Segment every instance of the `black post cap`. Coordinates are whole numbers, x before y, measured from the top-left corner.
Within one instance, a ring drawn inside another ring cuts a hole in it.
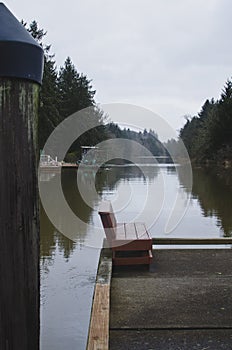
[[[44,55],[42,47],[38,44],[25,28],[8,9],[3,3],[0,3],[0,77],[8,77],[26,79],[34,81],[41,84],[42,80],[43,70]]]

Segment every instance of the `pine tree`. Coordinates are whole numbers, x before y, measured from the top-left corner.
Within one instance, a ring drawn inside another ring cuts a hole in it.
[[[215,147],[217,150],[221,148],[223,148],[232,147],[232,82],[228,80],[225,85],[224,89],[222,91],[221,97],[219,101],[218,108],[218,113],[216,122],[212,131],[213,131],[213,135],[215,138]]]
[[[57,82],[57,72],[55,66],[55,62],[50,58],[45,56],[44,73],[41,91],[40,95],[39,118],[39,142],[40,148],[42,148],[47,139],[58,124],[60,123],[61,119],[58,108],[58,99],[59,101]]]
[[[65,62],[63,67],[61,67],[59,74],[58,82],[59,96],[60,94],[59,105],[59,111],[62,117],[65,118],[74,113],[83,109],[95,105],[94,99],[95,91],[93,91],[90,82],[85,75],[78,73],[69,56]]]
[[[191,158],[194,158],[199,161],[212,160],[222,162],[225,160],[231,159],[232,155],[232,81],[228,80],[227,81],[222,91],[219,101],[210,100],[206,100],[198,116],[188,120],[180,132],[180,136],[184,142]]]
[[[43,48],[45,53],[44,66],[44,71],[42,84],[40,94],[39,114],[38,127],[38,140],[40,149],[42,149],[47,139],[51,133],[61,120],[61,118],[58,109],[58,103],[57,72],[54,59],[54,55],[50,53],[51,45],[44,45],[43,42],[46,32],[42,29],[39,28],[37,22],[33,21],[27,29],[29,32],[38,42]],[[26,26],[26,23],[22,23]]]
[[[22,23],[43,48],[45,53],[44,72],[40,96],[38,131],[39,139],[39,147],[42,149],[47,139],[58,124],[67,117],[72,114],[88,107],[93,107],[92,113],[94,124],[99,126],[98,127],[87,132],[78,139],[70,150],[75,151],[74,158],[78,154],[80,154],[80,146],[84,144],[93,145],[107,138],[104,125],[105,115],[96,105],[94,99],[95,92],[92,88],[91,83],[84,74],[78,73],[74,65],[69,57],[66,60],[64,66],[60,70],[58,75],[54,58],[54,55],[50,54],[51,45],[45,45],[43,41],[46,34],[44,30],[39,28],[37,22],[33,21],[28,27],[26,23]]]

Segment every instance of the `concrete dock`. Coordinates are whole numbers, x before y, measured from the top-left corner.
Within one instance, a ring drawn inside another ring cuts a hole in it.
[[[149,268],[143,267],[121,267],[113,268],[110,290],[110,311],[109,338],[110,350],[149,350],[153,349],[164,350],[191,350],[195,349],[206,350],[232,349],[232,249],[188,249],[153,250],[153,261]]]

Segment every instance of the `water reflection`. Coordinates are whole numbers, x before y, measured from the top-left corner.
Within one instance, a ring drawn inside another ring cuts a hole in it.
[[[217,217],[217,225],[223,233],[224,237],[232,237],[232,217],[231,213],[232,203],[232,185],[231,176],[228,176],[228,172],[223,173],[217,169],[205,168],[194,168],[193,171],[193,177],[192,198],[197,199],[202,210],[202,215],[205,217]],[[178,175],[180,183],[185,189],[188,193],[190,190],[187,180],[184,176],[184,173],[180,167],[178,170]]]
[[[73,169],[66,169],[62,171],[62,187],[65,198],[72,211],[85,223],[93,224],[94,218],[93,208],[97,208],[103,194],[115,193],[119,184],[128,183],[133,179],[139,179],[144,183],[151,181],[156,177],[160,171],[158,167],[149,168],[145,167],[141,169],[135,166],[128,166],[124,167],[116,167],[104,169],[99,169],[95,178],[95,171],[88,168],[79,172],[79,178],[85,190],[85,193],[91,206],[86,204],[81,195],[77,185],[77,172]],[[52,259],[57,246],[67,260],[74,250],[77,243],[84,243],[88,234],[86,225],[80,225],[75,228],[76,236],[71,239],[62,235],[53,225],[50,221],[41,205],[40,215],[41,229],[41,246],[40,251],[41,255],[41,259]],[[53,208],[54,212],[56,212],[56,216],[60,218],[60,222],[61,228],[64,224],[68,225],[59,205],[59,201],[55,189],[60,178],[57,173],[50,173],[46,172],[44,175],[42,172],[40,180],[45,188],[51,188],[47,192],[48,196],[52,193],[52,197],[47,199],[49,203],[54,203]],[[92,191],[93,185],[96,187],[96,191]]]
[[[95,227],[101,225],[98,213],[99,202],[103,198],[115,199],[114,206],[128,199],[132,192],[132,198],[126,209],[116,213],[119,222],[133,220],[142,208],[147,198],[146,190],[150,196],[144,220],[147,224],[159,204],[159,190],[165,182],[165,198],[160,216],[150,230],[152,237],[165,237],[165,232],[164,228],[176,197],[177,190],[186,197],[186,193],[192,198],[187,213],[176,229],[168,237],[218,237],[220,233],[219,226],[225,236],[230,236],[232,228],[232,217],[231,213],[232,201],[232,189],[229,185],[229,177],[225,180],[220,176],[207,170],[199,169],[193,169],[193,190],[189,185],[189,181],[183,168],[170,166],[145,166],[140,169],[136,166],[114,167],[99,170],[95,179],[95,172],[88,168],[79,173],[79,178],[88,197],[89,205],[84,202],[77,185],[77,170],[65,169],[62,173],[62,186],[65,198],[73,212],[85,222],[93,225],[75,226],[75,236],[73,240],[62,235],[51,223],[41,207],[41,312],[41,350],[60,350],[85,349],[86,345],[96,271],[98,265],[99,249],[90,248],[89,242],[91,237],[96,235]],[[54,195],[47,199],[52,204],[60,219],[61,224],[66,220],[61,211],[55,190],[58,180],[57,174],[43,176],[42,180],[46,190],[51,186],[55,191],[47,191]],[[94,184],[96,191],[90,191]]]
[[[88,234],[84,226],[76,227],[77,240],[75,241],[61,234],[52,224],[48,218],[42,206],[41,207],[40,213],[41,231],[40,251],[41,253],[41,348],[42,350],[85,349],[88,332],[88,327],[91,309],[91,302],[93,295],[95,278],[99,254],[98,250],[82,246]],[[71,170],[65,169],[62,173],[62,186],[64,195],[73,212],[86,222],[91,222],[92,218],[92,209],[82,199],[77,187],[77,175],[76,170]],[[52,173],[41,178],[46,189],[50,186],[53,190],[48,192],[48,196],[52,193],[48,201],[53,204],[61,223],[66,220],[62,215],[55,189],[59,180],[58,173]],[[90,183],[94,180],[91,172],[86,171],[81,178],[87,189]],[[92,201],[94,204],[95,198],[93,195]],[[101,185],[99,181],[99,189]]]
[[[103,191],[115,191],[120,182],[127,181],[128,183],[132,179],[139,179],[146,183],[153,180],[158,175],[159,171],[159,166],[154,166],[150,167],[144,166],[139,167],[134,165],[128,165],[124,166],[117,166],[111,167],[107,169],[100,169],[97,174],[97,178],[96,189],[100,195]],[[99,188],[98,183],[104,173],[105,175],[103,182],[101,182],[103,188]]]
[[[40,211],[41,233],[40,253],[43,260],[47,258],[52,259],[57,246],[58,246],[60,252],[62,252],[64,257],[68,260],[76,245],[75,241],[61,234],[53,225],[48,218],[42,205]],[[72,211],[85,223],[90,223],[92,218],[92,213],[95,201],[97,199],[92,192],[89,193],[92,203],[92,208],[86,204],[79,192],[77,185],[77,175],[76,170],[72,170],[65,169],[62,173],[62,187],[65,198]],[[56,217],[60,216],[61,226],[65,223],[66,218],[62,214],[58,199],[56,197],[56,193],[55,189],[59,180],[59,177],[57,173],[53,173],[49,174],[47,172],[45,177],[43,173],[39,181],[45,181],[42,186],[49,186],[51,191],[47,191],[48,195],[53,194],[52,198],[48,198],[48,201],[54,203],[54,211],[56,211]],[[94,172],[90,170],[87,170],[81,174],[81,179],[87,191],[91,187],[90,184],[95,183]],[[76,227],[76,237],[79,244],[84,242],[87,234],[86,225],[80,225],[80,227]],[[105,176],[102,174],[98,177],[97,186],[100,192],[105,182]],[[52,187],[55,190],[51,190]]]
[[[193,186],[191,189],[186,173],[182,167],[169,166],[165,167],[145,167],[141,168],[134,166],[118,167],[110,167],[106,169],[99,169],[96,176],[94,171],[90,169],[81,172],[79,176],[88,196],[88,203],[92,204],[88,206],[83,199],[78,189],[77,182],[77,175],[76,170],[72,170],[65,169],[62,173],[62,186],[66,200],[73,212],[85,223],[93,224],[96,219],[96,212],[93,212],[93,208],[97,208],[102,197],[109,197],[115,194],[119,187],[123,189],[125,195],[130,195],[128,191],[128,185],[135,184],[137,192],[142,184],[151,184],[158,181],[159,172],[166,173],[167,178],[166,185],[171,187],[176,186],[174,179],[178,176],[180,186],[195,199],[198,201],[203,217],[216,218],[218,226],[225,237],[232,236],[232,217],[231,213],[232,201],[232,185],[231,176],[224,177],[221,173],[208,169],[198,168],[193,169]],[[88,234],[86,224],[76,228],[76,236],[74,240],[71,240],[59,233],[53,226],[47,217],[42,207],[41,210],[41,258],[52,258],[57,245],[67,260],[75,249],[75,243],[84,244]],[[57,174],[53,173],[43,178],[45,186],[56,186],[58,179]],[[56,198],[49,198],[54,203],[54,207],[58,214],[60,209]],[[60,216],[60,221],[65,221],[65,217]],[[90,191],[94,184],[96,191]],[[170,176],[174,178],[171,183]],[[133,200],[139,201],[138,197]],[[191,225],[197,225],[192,222]],[[53,195],[56,192],[52,191]],[[137,206],[134,211],[138,209]]]
[[[59,250],[63,255],[66,260],[68,260],[71,254],[75,248],[75,244],[74,241],[70,240],[57,231],[57,230],[50,221],[46,214],[44,209],[42,205],[40,207],[40,253],[42,261],[47,259],[52,260],[54,257],[56,248],[57,246]],[[47,185],[54,186],[56,185],[56,178],[57,174],[53,174],[50,178],[49,184],[48,182]],[[56,208],[56,198],[52,198],[53,203]]]
[[[52,178],[51,176],[49,183],[44,181],[40,182],[40,187],[44,193],[43,198],[43,203],[49,212],[49,216],[55,225],[57,230],[73,241],[78,241],[78,243],[82,243],[85,241],[87,233],[87,224],[91,222],[92,209],[98,198],[96,192],[90,190],[90,183],[94,183],[94,178],[91,172],[85,172],[81,178],[82,186],[84,187],[86,195],[88,195],[90,204],[88,206],[82,198],[77,185],[77,173],[75,169],[64,169],[61,174],[62,196],[61,196],[59,191],[60,179],[59,174],[55,174]],[[64,201],[61,199],[64,195]]]

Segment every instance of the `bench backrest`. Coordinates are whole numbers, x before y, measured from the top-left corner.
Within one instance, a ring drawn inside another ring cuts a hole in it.
[[[115,217],[111,203],[108,199],[107,201],[105,201],[101,202],[98,212],[101,218],[102,222],[105,232],[108,241],[116,238],[115,229],[115,228],[117,225],[116,219]]]

